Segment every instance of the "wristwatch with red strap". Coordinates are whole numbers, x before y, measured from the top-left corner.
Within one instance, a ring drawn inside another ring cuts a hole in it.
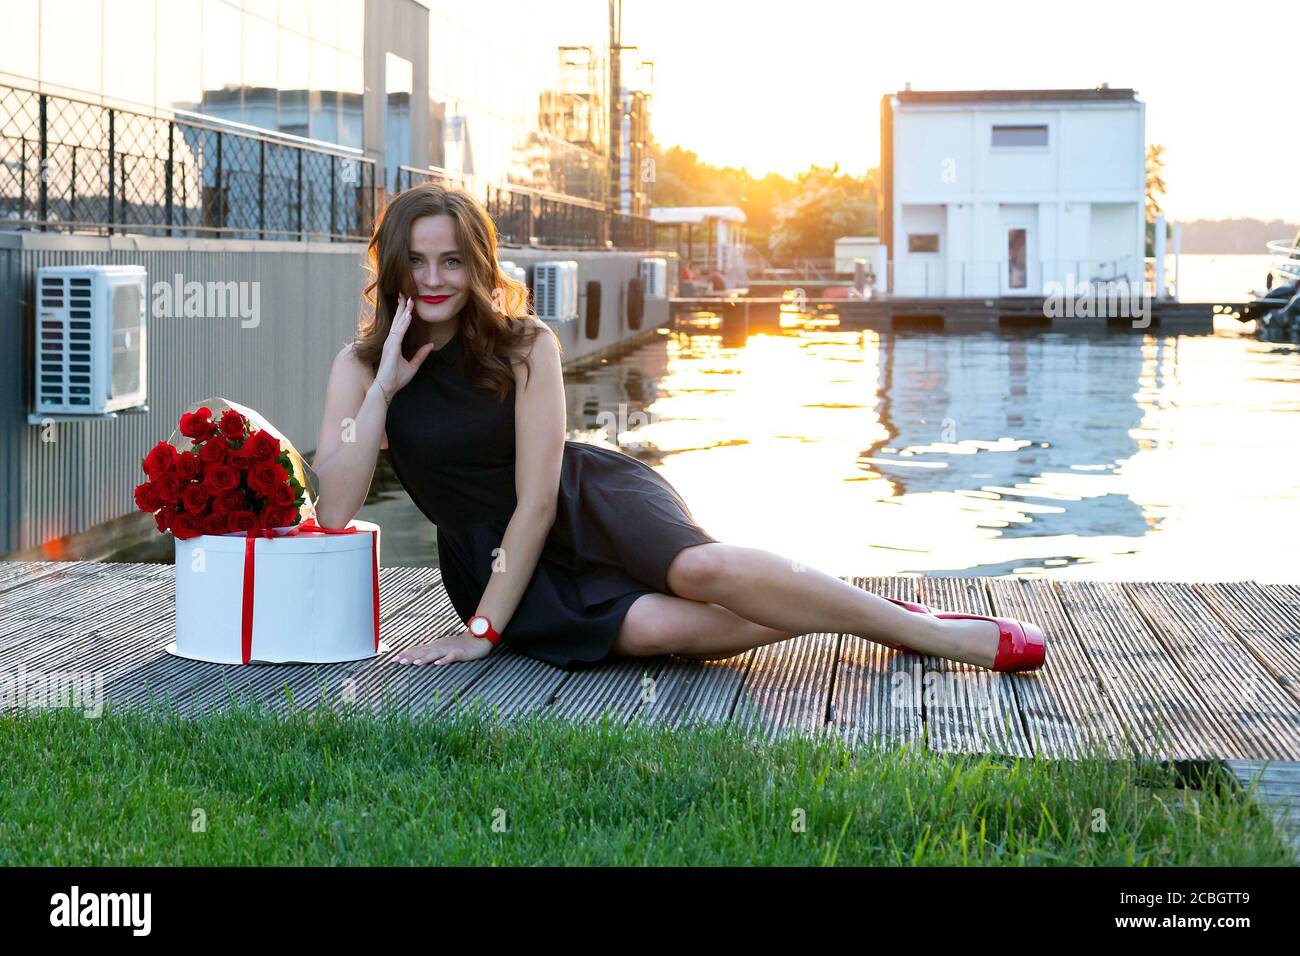
[[[500,641],[500,635],[493,627],[490,619],[482,615],[475,615],[467,621],[468,630],[475,636],[489,640],[494,645]]]

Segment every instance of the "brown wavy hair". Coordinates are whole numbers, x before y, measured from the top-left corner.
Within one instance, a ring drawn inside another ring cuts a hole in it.
[[[453,220],[457,245],[469,271],[468,298],[459,315],[458,333],[470,359],[471,384],[494,390],[500,402],[511,394],[515,385],[513,367],[517,357],[524,361],[529,377],[532,369],[527,353],[543,328],[527,320],[534,315],[526,285],[501,273],[497,257],[497,232],[490,215],[474,196],[462,189],[450,189],[430,181],[398,193],[380,214],[368,245],[367,268],[371,278],[363,293],[370,308],[360,322],[352,347],[362,362],[376,373],[395,313],[398,293],[413,298],[417,293],[410,267],[409,240],[413,223],[422,216],[449,215]],[[412,343],[409,333],[403,344],[403,356],[409,360],[423,343]],[[552,329],[544,330],[555,338],[557,346],[564,352]]]

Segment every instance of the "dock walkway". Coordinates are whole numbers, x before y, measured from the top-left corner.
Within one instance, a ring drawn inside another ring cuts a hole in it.
[[[1146,300],[1146,311],[1118,309],[1108,302],[1096,312],[1058,302],[1050,306],[1043,296],[950,297],[881,295],[867,299],[819,296],[813,288],[797,299],[784,295],[722,295],[672,298],[669,303],[675,322],[703,311],[718,315],[722,321],[750,329],[779,327],[782,306],[797,302],[799,310],[817,315],[832,314],[838,317],[840,329],[885,331],[918,328],[960,332],[993,331],[1008,327],[1047,329],[1053,331],[1086,332],[1157,329],[1166,333],[1213,333],[1216,314],[1239,318],[1245,303],[1192,303],[1167,300]]]
[[[1090,740],[1111,759],[1145,758],[1181,764],[1220,762],[1243,784],[1259,776],[1262,796],[1300,846],[1300,586],[1253,583],[1098,582],[1019,578],[844,578],[875,593],[958,611],[1026,618],[1041,624],[1049,643],[1047,666],[1029,674],[1005,674],[936,658],[904,654],[844,633],[813,633],[717,662],[670,657],[623,659],[568,673],[500,645],[480,661],[416,668],[389,664],[390,655],[338,665],[219,665],[173,657],[163,649],[174,637],[174,569],[171,565],[82,562],[2,562],[0,566],[0,674],[67,671],[103,673],[104,698],[120,709],[166,696],[187,716],[212,711],[232,699],[257,700],[281,712],[327,701],[374,710],[396,703],[414,712],[441,714],[479,702],[503,720],[538,711],[582,721],[606,713],[621,722],[640,720],[675,728],[701,721],[733,721],[768,739],[787,733],[834,734],[852,746],[924,745],[931,751],[1065,760],[1081,758]],[[381,638],[396,650],[461,628],[434,568],[381,568]]]

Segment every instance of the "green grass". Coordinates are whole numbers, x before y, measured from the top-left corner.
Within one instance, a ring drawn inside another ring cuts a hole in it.
[[[163,708],[86,717],[69,708],[0,715],[0,863],[8,865],[246,865],[269,864],[638,865],[1289,865],[1291,859],[1264,812],[1212,778],[1182,784],[1170,768],[1093,759],[1075,763],[933,755],[921,750],[850,750],[834,739],[789,738],[766,744],[747,739],[734,725],[704,726],[673,732],[603,721],[581,725],[546,717],[506,723],[472,710],[446,718],[346,715],[322,706],[284,717],[241,705],[206,718],[184,718]]]

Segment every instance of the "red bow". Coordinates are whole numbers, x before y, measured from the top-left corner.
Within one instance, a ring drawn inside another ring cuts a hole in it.
[[[250,662],[251,654],[255,569],[255,548],[258,537],[273,538],[296,536],[303,533],[340,534],[360,533],[362,529],[351,527],[340,529],[329,529],[317,525],[314,518],[310,518],[283,534],[271,528],[251,529],[247,530],[243,579],[241,638],[242,660],[245,665]],[[379,580],[377,558],[377,532],[369,532],[372,537],[373,627],[376,654],[379,648]]]

